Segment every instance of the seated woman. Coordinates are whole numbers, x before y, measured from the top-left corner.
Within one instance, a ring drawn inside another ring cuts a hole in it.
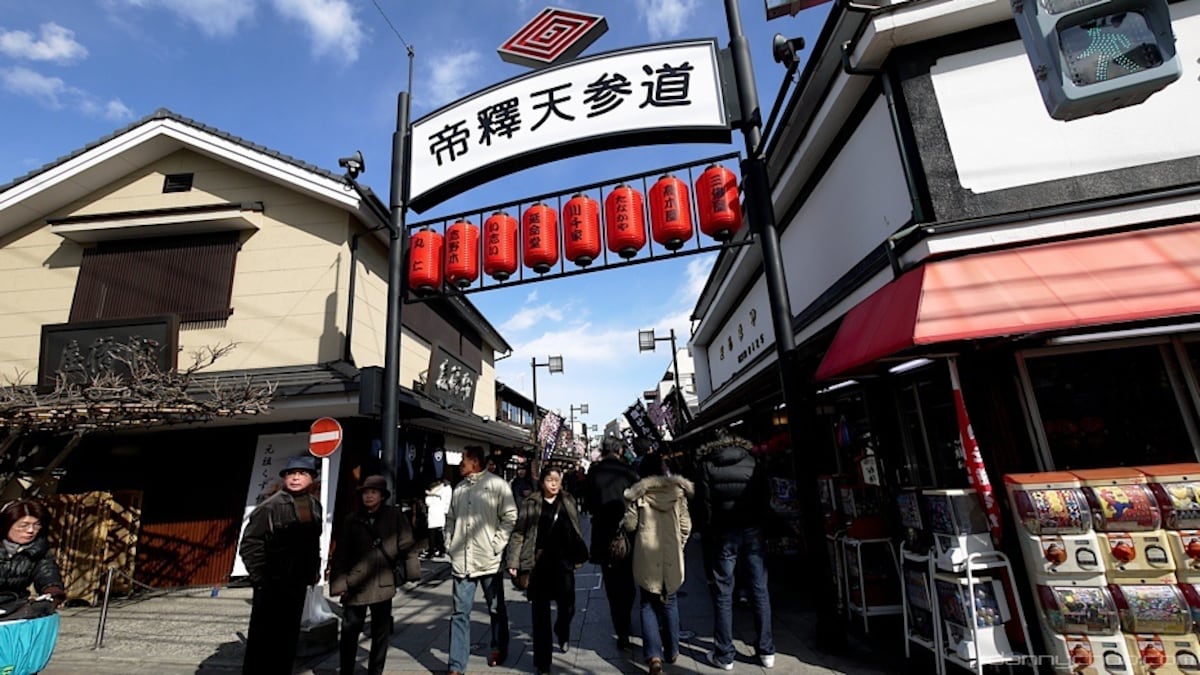
[[[0,531],[6,535],[0,545],[0,610],[4,611],[0,618],[16,618],[20,615],[29,615],[30,585],[34,587],[37,597],[48,596],[57,608],[66,598],[61,574],[43,530],[46,513],[45,509],[39,502],[29,499],[17,499],[0,508]]]

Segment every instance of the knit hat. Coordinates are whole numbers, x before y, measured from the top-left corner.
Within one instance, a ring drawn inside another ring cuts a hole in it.
[[[316,467],[316,458],[310,455],[298,455],[289,458],[285,466],[279,473],[281,477],[285,476],[288,472],[296,470],[302,470],[308,472],[314,479],[318,477],[318,471]]]
[[[386,501],[390,496],[390,492],[387,487],[386,477],[380,475],[372,475],[365,478],[362,484],[358,489],[360,493],[364,490],[369,489],[374,489],[379,491],[382,495],[382,499]]]

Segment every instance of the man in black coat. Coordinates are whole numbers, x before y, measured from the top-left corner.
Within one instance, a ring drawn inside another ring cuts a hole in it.
[[[317,583],[320,562],[319,539],[322,527],[322,505],[310,491],[318,474],[314,456],[303,455],[290,458],[280,474],[284,478],[283,489],[267,498],[251,512],[240,546],[240,553],[254,590],[242,673],[249,675],[291,674],[297,649],[303,608],[308,585]]]
[[[609,436],[602,440],[602,458],[589,467],[584,491],[587,508],[591,516],[591,538],[590,555],[592,562],[600,565],[618,644],[622,649],[630,647],[631,615],[635,594],[631,555],[616,561],[609,558],[609,543],[617,532],[625,510],[624,491],[638,481],[638,476],[621,458],[624,449],[621,439]]]
[[[756,649],[760,663],[767,668],[773,667],[775,650],[773,637],[761,525],[769,514],[769,488],[765,471],[750,452],[753,446],[747,440],[722,433],[718,440],[701,446],[696,453],[700,462],[696,484],[696,519],[703,523],[704,537],[712,540],[705,545],[712,546],[712,568],[714,586],[714,651],[708,654],[709,663],[724,670],[730,670],[735,656],[732,635],[732,604],[736,567],[740,559],[745,563],[755,614],[755,627],[758,634]]]

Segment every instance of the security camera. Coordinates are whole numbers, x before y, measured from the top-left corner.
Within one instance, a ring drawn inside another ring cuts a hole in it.
[[[789,40],[782,35],[777,33],[773,39],[773,56],[775,61],[789,67],[798,64],[799,61],[797,53],[804,48],[805,44],[803,37],[794,38]]]
[[[365,171],[365,162],[361,151],[356,151],[353,155],[349,157],[338,158],[338,162],[339,166],[346,169],[349,178],[353,179]]]

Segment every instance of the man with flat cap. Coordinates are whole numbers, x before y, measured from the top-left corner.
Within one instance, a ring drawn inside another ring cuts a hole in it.
[[[291,674],[297,649],[302,612],[308,585],[317,583],[320,562],[319,541],[322,525],[322,505],[311,491],[318,474],[315,458],[308,455],[290,457],[280,475],[283,479],[282,489],[262,501],[251,513],[242,538],[239,551],[254,590],[242,673],[249,675]]]
[[[331,565],[330,594],[341,599],[344,611],[340,644],[340,675],[354,675],[359,639],[369,607],[371,618],[371,641],[367,671],[369,675],[381,675],[384,671],[392,620],[392,600],[397,591],[394,570],[413,546],[413,534],[408,519],[400,508],[385,503],[390,495],[385,477],[381,475],[367,476],[359,488],[361,506],[345,520],[339,534]]]

